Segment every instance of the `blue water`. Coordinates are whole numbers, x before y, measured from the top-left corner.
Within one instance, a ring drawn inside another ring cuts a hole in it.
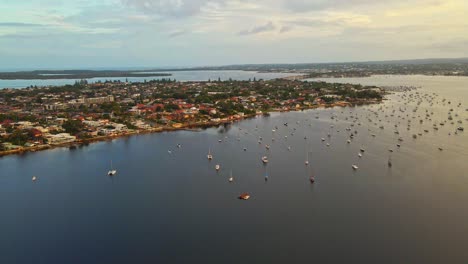
[[[142,135],[102,142],[73,150],[63,148],[0,158],[0,263],[313,263],[467,263],[468,213],[468,134],[448,135],[455,127],[448,124],[414,139],[410,136],[423,129],[433,127],[431,122],[412,126],[411,130],[401,129],[399,136],[393,133],[392,125],[407,122],[398,116],[382,118],[393,110],[406,105],[392,94],[379,111],[379,105],[348,108],[321,109],[301,112],[275,113],[270,116],[246,120],[227,127],[212,128],[196,132],[186,131]],[[362,123],[352,128],[358,131],[351,144],[345,143],[350,133],[344,129],[352,124],[348,116],[359,116]],[[366,120],[373,117],[371,110],[381,112],[384,131]],[[434,114],[434,120],[446,117],[449,106],[440,106]],[[106,175],[111,159],[118,174],[111,178]],[[465,106],[454,110],[463,121],[468,117]],[[238,200],[237,196],[245,192],[252,194],[249,201]],[[259,159],[266,154],[271,162],[265,167]],[[423,103],[416,114],[422,114],[429,106]],[[398,137],[405,138],[400,148],[396,147]],[[214,157],[211,162],[206,159],[209,148]],[[357,155],[361,147],[366,148],[362,158]],[[234,183],[227,182],[231,170],[234,177]],[[387,162],[391,154],[393,167],[388,169]],[[311,185],[308,178],[315,175],[316,183]],[[307,168],[304,163],[308,152],[310,164]],[[214,168],[216,164],[221,164],[221,171],[217,173]],[[359,165],[358,171],[352,171],[351,164]],[[31,181],[32,176],[38,176],[36,183]],[[265,144],[272,146],[266,151]],[[262,143],[257,143],[261,135]]]
[[[179,81],[197,81],[218,80],[219,77],[222,80],[228,80],[231,78],[235,80],[246,80],[255,78],[260,79],[265,79],[265,80],[288,76],[292,74],[282,73],[263,73],[248,71],[176,71],[172,72],[160,72],[163,73],[168,73],[173,75],[172,76],[136,77],[100,78],[91,78],[86,80],[91,83],[100,81],[103,82],[107,80],[115,81],[119,80],[123,82],[127,80],[130,82],[142,82],[156,79],[167,78],[175,79]],[[57,86],[69,84],[73,84],[80,79],[50,79],[46,80],[0,80],[0,88],[24,88],[32,85],[41,86]]]

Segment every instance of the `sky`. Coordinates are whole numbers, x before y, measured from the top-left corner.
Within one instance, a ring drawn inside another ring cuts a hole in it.
[[[132,67],[174,67],[265,63],[305,63],[437,58],[468,57],[468,0],[388,0],[384,1],[366,0],[98,0],[0,0],[0,69],[27,68]]]

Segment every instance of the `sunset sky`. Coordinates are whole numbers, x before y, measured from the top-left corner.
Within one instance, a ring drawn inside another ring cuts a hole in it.
[[[117,67],[151,67],[217,65],[252,63],[286,63],[385,60],[449,57],[468,57],[468,0],[390,0],[386,1],[364,0],[163,0],[78,0],[70,1],[48,0],[0,0],[0,68]]]

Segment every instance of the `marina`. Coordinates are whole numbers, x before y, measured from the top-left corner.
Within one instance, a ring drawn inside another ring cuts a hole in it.
[[[141,135],[96,143],[74,149],[62,148],[1,158],[0,197],[5,212],[0,222],[5,236],[1,241],[7,254],[18,255],[20,248],[29,252],[24,261],[50,251],[52,244],[55,252],[74,252],[77,245],[84,246],[91,240],[104,242],[89,248],[90,255],[99,256],[99,252],[110,246],[115,252],[97,259],[104,262],[130,260],[130,252],[139,248],[147,260],[167,261],[176,257],[173,241],[186,241],[177,247],[197,260],[209,255],[214,260],[221,260],[234,244],[242,252],[258,251],[263,260],[288,260],[266,252],[273,250],[288,252],[302,251],[296,255],[301,260],[309,259],[310,247],[314,248],[314,257],[317,261],[328,259],[334,250],[330,242],[342,250],[341,256],[332,257],[336,261],[345,261],[348,257],[363,256],[366,261],[377,260],[377,255],[363,254],[371,248],[380,257],[389,255],[388,248],[397,249],[391,253],[403,260],[407,255],[405,249],[411,247],[415,262],[436,263],[429,261],[440,256],[437,250],[441,242],[463,245],[468,235],[468,226],[463,209],[468,201],[467,180],[468,135],[458,128],[465,125],[468,112],[462,96],[451,97],[451,89],[434,94],[429,85],[427,89],[422,80],[422,88],[392,93],[381,104],[275,113],[217,127],[194,131],[180,131]],[[464,255],[464,250],[454,248],[447,258],[455,260]],[[368,231],[368,239],[358,239],[364,226]],[[238,244],[246,235],[252,235],[254,239]],[[428,129],[441,122],[446,123],[438,130]],[[109,177],[102,173],[118,170],[118,174]],[[14,232],[17,238],[13,242],[5,239]],[[421,251],[412,247],[416,243],[422,243]],[[240,255],[233,258],[233,262],[243,261]],[[201,242],[207,247],[203,249],[196,247]],[[65,260],[54,254],[47,257]],[[85,255],[79,260],[90,261]],[[41,224],[40,230],[32,227]],[[453,124],[447,119],[451,114]],[[413,134],[423,134],[414,139]]]

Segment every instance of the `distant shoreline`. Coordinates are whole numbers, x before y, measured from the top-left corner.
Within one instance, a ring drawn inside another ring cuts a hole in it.
[[[68,80],[79,79],[106,78],[124,78],[147,77],[168,77],[173,75],[171,73],[167,73],[156,71],[145,71],[141,70],[129,71],[123,71],[101,70],[96,71],[94,70],[40,70],[36,71],[29,71],[7,72],[0,72],[0,80],[43,80],[64,79]]]

